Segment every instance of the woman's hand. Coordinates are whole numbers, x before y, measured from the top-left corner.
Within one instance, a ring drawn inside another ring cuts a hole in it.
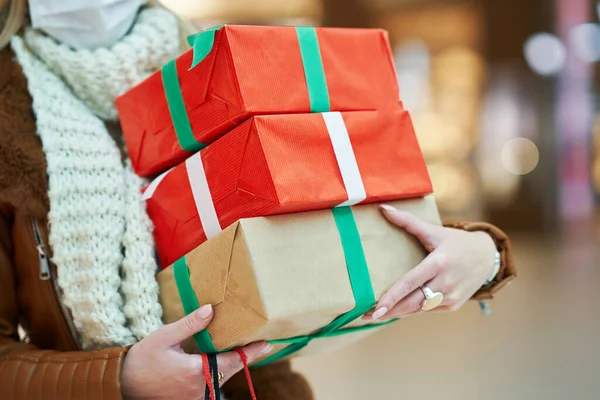
[[[122,392],[125,399],[204,399],[205,385],[202,357],[196,354],[186,354],[181,347],[181,342],[206,328],[214,315],[211,305],[205,305],[193,313],[176,322],[169,324],[132,346],[125,358],[122,375]],[[224,374],[224,383],[244,366],[237,352],[228,352],[217,355],[217,360],[220,372]],[[249,362],[270,351],[271,345],[264,343],[256,343],[243,348]]]
[[[388,205],[382,205],[381,209],[389,221],[416,237],[430,254],[417,266],[406,274],[398,281],[381,297],[374,310],[362,318],[369,319],[390,319],[421,311],[421,305],[425,298],[420,286],[427,286],[434,292],[443,292],[444,300],[434,311],[453,311],[459,309],[490,277],[493,272],[496,250],[495,243],[486,232],[470,232],[433,225],[419,219],[409,213],[400,211]]]

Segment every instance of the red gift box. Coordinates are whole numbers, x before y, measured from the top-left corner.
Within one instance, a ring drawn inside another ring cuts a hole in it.
[[[398,89],[392,56],[386,31],[367,29],[237,26],[225,26],[198,34],[192,39],[193,47],[117,99],[116,103],[125,139],[134,169],[140,176],[153,176],[181,162],[253,115],[334,111],[375,110],[398,102]]]
[[[166,267],[239,219],[253,217],[330,208],[342,205],[376,202],[424,196],[433,192],[426,166],[415,135],[409,114],[398,106],[387,110],[258,116],[251,118],[213,144],[157,178],[145,189],[144,196],[147,201],[147,210],[155,226],[154,234],[161,266]]]

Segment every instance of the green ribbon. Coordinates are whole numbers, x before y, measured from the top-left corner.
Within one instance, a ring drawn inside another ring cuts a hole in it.
[[[298,38],[310,102],[310,111],[314,113],[330,111],[330,102],[327,85],[315,27],[296,27],[296,31]]]
[[[313,335],[300,336],[291,338],[269,340],[269,343],[276,345],[279,344],[285,344],[302,343],[306,341],[306,340],[310,341],[314,339],[317,339],[329,337],[335,337],[344,335],[373,329],[382,327],[390,324],[397,321],[399,319],[397,318],[382,322],[365,325],[350,327],[341,328],[331,332],[321,335],[317,337]]]
[[[257,367],[268,364],[288,356],[300,350],[308,345],[310,341],[316,338],[331,336],[337,330],[360,317],[372,308],[376,301],[370,278],[367,264],[358,229],[352,211],[349,207],[339,207],[332,210],[339,234],[345,257],[352,290],[355,301],[355,308],[340,316],[329,324],[312,334],[296,340],[289,346],[265,359],[256,365]]]
[[[176,64],[176,60],[172,60],[162,67],[161,72],[163,86],[173,125],[180,147],[186,151],[193,153],[199,151],[207,145],[196,140],[194,136],[185,106],[177,73]]]
[[[185,315],[188,315],[196,310],[200,308],[200,306],[191,284],[188,266],[187,267],[185,256],[176,261],[173,266],[174,276],[179,295]],[[217,353],[217,349],[216,349],[208,331],[206,329],[195,334],[194,339],[199,349],[204,353]]]
[[[193,50],[193,59],[192,64],[189,69],[191,70],[201,62],[211,51],[213,47],[214,43],[215,32],[225,25],[219,25],[190,36],[187,39],[189,44]]]
[[[286,357],[304,348],[314,339],[336,336],[379,327],[394,322],[395,320],[377,324],[372,324],[349,328],[342,327],[357,319],[371,309],[376,302],[359,233],[352,211],[349,207],[339,207],[332,210],[345,256],[348,273],[355,302],[355,307],[350,311],[340,316],[324,327],[309,335],[269,341],[273,344],[289,343],[290,345],[257,364],[257,367],[265,365]],[[200,307],[191,284],[188,268],[184,257],[174,263],[174,275],[179,294],[185,314],[188,315]],[[198,348],[201,353],[218,353],[207,330],[205,330],[193,336]],[[220,352],[231,350],[227,349]]]

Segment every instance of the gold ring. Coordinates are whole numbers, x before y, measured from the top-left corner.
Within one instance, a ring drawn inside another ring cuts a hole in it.
[[[421,303],[421,310],[426,311],[432,310],[439,306],[443,301],[444,297],[443,293],[439,292],[433,292],[428,286],[422,286],[421,289],[426,299]]]

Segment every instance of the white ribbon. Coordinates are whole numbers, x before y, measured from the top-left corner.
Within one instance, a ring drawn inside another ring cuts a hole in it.
[[[366,199],[366,193],[360,172],[345,123],[340,112],[327,112],[322,114],[331,140],[338,165],[341,173],[342,179],[348,195],[348,200],[338,205],[337,207],[350,206],[357,204]]]
[[[144,201],[150,199],[153,195],[155,191],[160,183],[165,177],[173,168],[170,169],[164,172],[156,178],[147,186],[142,195],[141,199]]]
[[[200,153],[198,153],[186,159],[185,165],[189,183],[193,196],[197,212],[207,239],[214,237],[222,231],[216,212],[208,184]],[[155,178],[148,186],[142,196],[142,200],[147,200],[151,198],[159,185],[165,177],[174,167]]]
[[[209,239],[219,234],[222,230],[214,205],[208,184],[205,172],[201,158],[200,152],[186,160],[185,164],[190,185],[195,202],[196,207],[202,226],[208,240]]]

